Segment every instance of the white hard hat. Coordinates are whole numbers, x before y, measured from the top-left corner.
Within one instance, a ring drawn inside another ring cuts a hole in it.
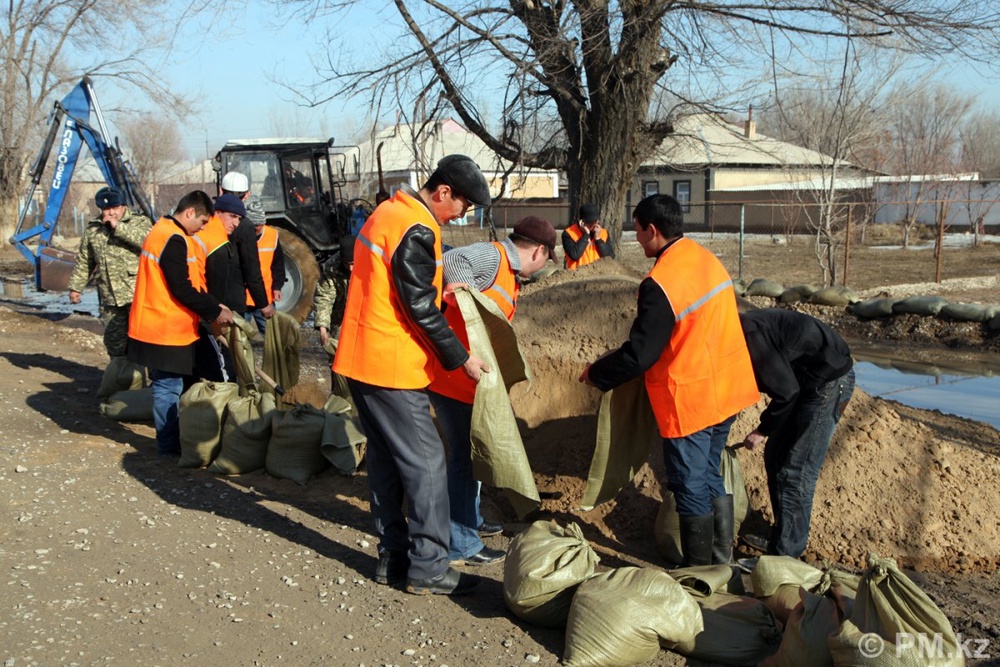
[[[221,189],[231,192],[236,192],[240,193],[249,191],[249,185],[247,177],[242,173],[234,171],[230,171],[225,174],[222,179],[221,184]]]

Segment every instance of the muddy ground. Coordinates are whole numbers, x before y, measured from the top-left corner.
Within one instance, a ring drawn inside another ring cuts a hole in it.
[[[375,557],[364,473],[349,479],[328,471],[303,486],[257,473],[222,479],[204,471],[181,469],[155,455],[152,425],[116,423],[99,416],[95,394],[106,359],[95,318],[85,315],[55,316],[5,297],[0,303],[0,556],[6,594],[0,621],[0,658],[8,665],[202,664],[269,665],[557,665],[563,651],[563,632],[533,627],[513,618],[502,601],[502,564],[474,570],[484,578],[477,594],[463,598],[421,598],[371,583]],[[969,664],[1000,664],[1000,591],[996,480],[1000,470],[1000,433],[988,426],[859,394],[842,422],[819,484],[808,558],[858,568],[870,550],[897,558],[976,649],[989,642]],[[579,523],[602,558],[602,567],[663,564],[651,536],[662,470],[658,455],[617,499],[586,513],[577,510],[589,463],[597,394],[574,381],[583,363],[621,341],[634,312],[635,281],[648,266],[636,246],[625,244],[619,258],[571,279],[557,274],[525,289],[515,324],[537,377],[532,387],[516,387],[512,397],[539,489],[545,498],[538,516]],[[874,342],[921,355],[973,357],[997,352],[996,336],[982,328],[900,320],[871,327],[843,318],[839,309],[804,308],[838,325],[852,343]],[[866,264],[852,259],[852,273],[866,288],[933,281],[933,262],[915,251],[880,251]],[[989,246],[945,258],[949,278],[974,278],[944,294],[960,300],[991,302],[1000,248]],[[808,254],[767,242],[747,249],[748,277],[768,277],[790,285],[816,281]],[[759,530],[769,516],[759,460],[741,451],[753,510],[744,530]],[[486,542],[501,548],[526,524],[517,522],[501,493],[485,490],[485,513],[506,522],[507,532]],[[312,331],[306,327],[301,380],[328,386],[328,370]],[[0,276],[23,275],[26,264],[4,250]],[[663,650],[650,665],[702,665]],[[716,250],[735,274],[734,243],[720,238]],[[734,428],[734,440],[753,427],[751,410]]]

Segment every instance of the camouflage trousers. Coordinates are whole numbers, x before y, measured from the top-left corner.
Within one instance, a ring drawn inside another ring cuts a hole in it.
[[[103,342],[110,357],[126,356],[126,350],[128,339],[128,331],[130,308],[130,304],[123,306],[100,306],[100,318],[104,328]]]

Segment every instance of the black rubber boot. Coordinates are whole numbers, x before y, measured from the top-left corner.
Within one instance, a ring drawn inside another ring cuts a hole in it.
[[[712,499],[714,522],[714,530],[712,552],[712,564],[732,564],[732,548],[734,536],[734,500],[732,495],[727,495]]]
[[[681,546],[684,557],[683,566],[709,565],[712,561],[714,526],[714,513],[699,516],[679,515],[679,521]]]

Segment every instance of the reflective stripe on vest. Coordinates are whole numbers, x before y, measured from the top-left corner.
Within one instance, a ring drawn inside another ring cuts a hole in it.
[[[274,303],[272,265],[278,244],[278,232],[276,228],[264,226],[261,234],[257,241],[258,254],[265,291],[269,304]],[[248,289],[246,295],[246,306],[256,306]]]
[[[599,260],[601,257],[593,240],[588,240],[588,244],[581,256],[578,260],[573,260],[567,255],[565,258],[565,267],[569,270],[574,270]],[[585,233],[578,224],[574,224],[566,230],[573,241],[577,242],[582,238]],[[609,237],[607,230],[602,228],[599,234],[600,241],[607,242]]]
[[[661,254],[649,275],[665,292],[675,317],[675,325],[669,342],[658,360],[645,374],[645,383],[662,437],[683,437],[719,423],[759,400],[754,374],[739,319],[731,278],[719,260],[710,252],[693,241],[681,238]]]
[[[410,319],[408,310],[402,306],[392,278],[392,258],[400,242],[408,230],[419,224],[433,231],[436,267],[433,283],[436,304],[440,309],[442,289],[441,235],[439,226],[426,206],[412,195],[399,191],[375,210],[362,228],[355,248],[354,263],[333,370],[340,375],[381,387],[404,389],[423,389],[429,384],[431,376],[431,361],[436,355],[424,335]]]
[[[200,267],[196,242],[171,219],[163,218],[154,225],[144,242],[140,256],[135,295],[129,318],[129,337],[147,343],[170,346],[183,346],[193,343],[198,337],[198,316],[180,303],[171,293],[159,264],[162,252],[172,237],[178,236],[185,240],[187,251],[188,276],[195,289],[200,291],[205,289],[204,274]]]
[[[516,302],[520,290],[520,286],[503,245],[497,241],[492,243],[500,254],[500,264],[491,284],[481,292],[492,299],[508,319],[512,321],[516,308]],[[429,389],[443,395],[468,404],[473,404],[475,395],[476,385],[461,368],[447,372],[435,358],[432,380]],[[459,307],[450,303],[444,312],[450,326],[464,346],[469,349],[468,334]]]

